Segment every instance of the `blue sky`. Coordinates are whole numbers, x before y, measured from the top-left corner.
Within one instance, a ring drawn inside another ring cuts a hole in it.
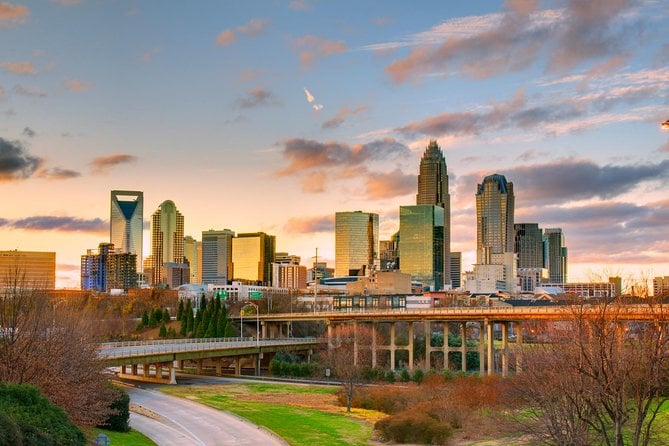
[[[544,227],[563,227],[570,252],[571,279],[582,280],[599,273],[669,275],[668,209],[669,137],[658,125],[669,117],[669,31],[666,1],[593,1],[423,2],[386,1],[352,2],[283,1],[195,2],[59,0],[0,2],[0,190],[4,198],[0,220],[0,248],[57,250],[59,286],[78,286],[78,256],[107,238],[110,189],[133,189],[145,191],[145,220],[165,199],[172,199],[185,217],[186,233],[199,238],[201,230],[229,228],[238,232],[264,231],[277,235],[277,248],[302,256],[306,265],[317,246],[321,255],[334,259],[333,212],[357,209],[380,213],[382,238],[398,230],[398,206],[414,203],[419,158],[429,139],[437,139],[445,153],[451,179],[453,250],[463,250],[465,267],[475,259],[474,187],[484,175],[498,171],[514,182],[518,222],[538,222]]]

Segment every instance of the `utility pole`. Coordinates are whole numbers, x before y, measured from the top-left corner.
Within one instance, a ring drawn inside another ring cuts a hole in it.
[[[318,249],[316,246],[315,251],[315,256],[314,269],[313,267],[314,273],[314,300],[313,311],[315,314],[316,310],[317,294],[319,277],[316,277],[317,273],[318,257]]]

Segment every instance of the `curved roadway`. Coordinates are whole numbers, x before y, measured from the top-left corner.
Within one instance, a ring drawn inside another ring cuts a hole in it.
[[[225,445],[286,445],[284,441],[253,424],[228,413],[211,408],[198,403],[167,395],[157,391],[138,387],[127,387],[131,402],[135,407],[140,406],[131,415],[130,423],[133,428],[145,434],[160,446],[182,445],[212,446]]]

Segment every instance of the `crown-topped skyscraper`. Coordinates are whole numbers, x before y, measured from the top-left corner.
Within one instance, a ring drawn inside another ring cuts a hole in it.
[[[421,159],[418,178],[418,192],[416,196],[416,205],[435,205],[444,209],[444,222],[443,247],[444,251],[443,262],[444,275],[443,273],[444,286],[447,287],[452,284],[450,262],[450,241],[451,237],[450,206],[450,199],[448,177],[446,161],[442,151],[436,141],[430,141]]]

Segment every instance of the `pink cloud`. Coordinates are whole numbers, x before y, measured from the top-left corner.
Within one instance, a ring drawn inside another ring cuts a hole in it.
[[[299,55],[302,66],[308,67],[316,60],[335,54],[344,52],[347,48],[345,43],[342,41],[334,41],[313,35],[305,35],[305,36],[295,39],[294,44],[301,50]]]
[[[65,78],[64,83],[69,90],[73,92],[80,92],[90,90],[93,86],[93,85],[77,79],[73,79]]]
[[[15,5],[5,2],[0,2],[0,27],[4,26],[9,27],[18,24],[24,23],[29,15],[30,11],[27,7],[20,5]]]
[[[6,62],[0,63],[0,67],[14,74],[23,75],[33,75],[37,74],[37,72],[33,65],[32,61],[22,61],[20,62]]]
[[[221,46],[228,46],[235,42],[236,38],[234,31],[230,30],[231,29],[226,29],[217,36],[216,41],[216,45]]]

